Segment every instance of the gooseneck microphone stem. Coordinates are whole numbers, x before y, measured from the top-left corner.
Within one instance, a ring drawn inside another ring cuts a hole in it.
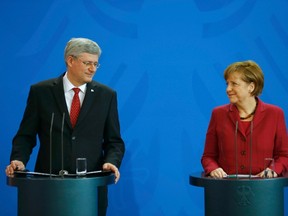
[[[53,128],[54,118],[54,112],[53,112],[51,117],[50,130],[50,145],[49,143],[50,147],[49,145],[50,151],[50,156],[49,160],[50,166],[49,176],[51,177],[52,173],[52,138],[53,140],[52,135]]]
[[[63,141],[64,137],[63,138],[64,134],[64,123],[65,117],[65,113],[64,111],[62,118],[61,134],[61,155],[62,153],[61,158],[61,172],[62,170],[61,174],[63,178],[64,176],[64,145]]]
[[[250,144],[249,142],[250,146],[250,159],[249,164],[250,162],[249,167],[250,170],[249,171],[249,178],[251,178],[252,174],[252,137],[253,133],[252,135],[253,131],[253,121],[251,121],[250,130]]]
[[[238,148],[237,141],[238,125],[238,121],[236,121],[235,132],[234,142],[235,146],[235,166],[236,170],[235,168],[236,173],[236,177],[238,180]]]

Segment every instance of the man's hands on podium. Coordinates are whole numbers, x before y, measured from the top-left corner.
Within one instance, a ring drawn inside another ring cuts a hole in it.
[[[5,171],[7,176],[9,176],[13,175],[15,170],[25,170],[25,166],[22,161],[16,160],[12,160],[14,161],[10,161],[12,162],[7,166]]]
[[[115,178],[115,184],[119,181],[120,177],[120,173],[117,167],[114,165],[110,163],[104,163],[102,168],[103,168],[104,171],[110,171],[114,172]]]
[[[14,160],[7,166],[5,171],[7,176],[9,176],[13,175],[15,170],[25,170],[25,166],[22,161],[16,160]],[[115,184],[119,181],[120,177],[120,173],[117,167],[114,165],[110,163],[107,163],[103,164],[103,170],[107,171],[111,171],[114,172],[115,178]]]

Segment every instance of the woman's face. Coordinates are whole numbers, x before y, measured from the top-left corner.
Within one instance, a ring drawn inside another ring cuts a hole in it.
[[[251,93],[254,89],[254,84],[245,82],[241,79],[241,74],[236,71],[230,75],[226,81],[227,86],[226,88],[226,92],[228,97],[230,101],[230,103],[236,104],[240,104],[244,102],[245,102],[246,99],[253,97],[251,94]]]

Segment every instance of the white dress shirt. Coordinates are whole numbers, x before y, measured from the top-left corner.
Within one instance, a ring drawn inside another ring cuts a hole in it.
[[[72,100],[74,95],[74,93],[73,88],[77,88],[68,80],[67,73],[68,72],[66,72],[63,78],[63,83],[64,91],[66,102],[67,107],[70,114]],[[86,83],[78,87],[80,90],[79,94],[80,102],[81,107],[85,96],[86,90],[87,83],[86,85]]]

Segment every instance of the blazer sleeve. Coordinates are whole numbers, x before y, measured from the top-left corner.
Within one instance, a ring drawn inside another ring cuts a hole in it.
[[[112,163],[113,164],[119,168],[121,164],[122,159],[124,155],[125,149],[124,143],[121,137],[120,130],[120,126],[118,113],[117,102],[117,93],[114,91],[110,101],[109,111],[107,117],[105,125],[104,134],[104,141],[103,145],[104,153],[104,162]]]
[[[217,139],[216,126],[216,117],[215,110],[213,110],[206,135],[205,145],[203,154],[201,160],[202,165],[205,173],[207,175],[212,171],[218,168],[219,168],[219,164],[217,163],[218,153]]]
[[[37,106],[36,94],[34,93],[33,86],[31,86],[28,97],[26,106],[23,117],[20,124],[19,128],[16,134],[13,139],[12,144],[12,149],[10,157],[10,160],[20,160],[26,165],[29,160],[32,150],[35,146],[37,142],[36,140],[37,128],[38,111]]]
[[[278,117],[278,122],[275,139],[275,146],[273,154],[274,160],[274,168],[277,174],[282,175],[286,172],[288,171],[288,142],[287,131],[286,127],[284,114],[283,110],[280,110]]]

